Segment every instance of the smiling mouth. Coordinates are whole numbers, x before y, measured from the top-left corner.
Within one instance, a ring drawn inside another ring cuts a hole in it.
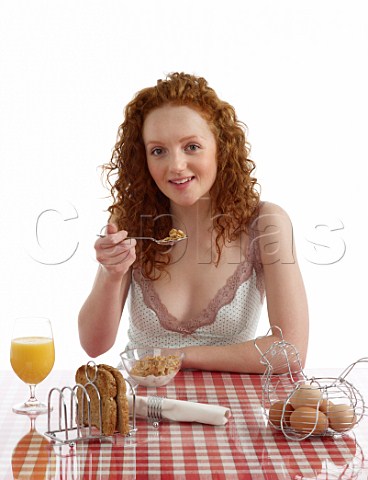
[[[194,176],[190,177],[184,178],[183,179],[173,180],[169,180],[169,182],[175,184],[175,185],[179,185],[187,183],[194,179]]]

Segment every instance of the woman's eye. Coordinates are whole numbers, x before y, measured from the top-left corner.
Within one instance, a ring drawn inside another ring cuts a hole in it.
[[[151,153],[151,154],[155,156],[160,156],[158,155],[162,154],[163,150],[162,148],[156,148],[152,150]]]
[[[187,146],[186,149],[187,150],[192,151],[190,152],[194,152],[196,151],[200,148],[199,145],[193,144],[191,144]]]

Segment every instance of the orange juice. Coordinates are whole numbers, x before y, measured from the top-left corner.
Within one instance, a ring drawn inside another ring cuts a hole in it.
[[[37,384],[44,380],[50,372],[54,364],[55,356],[53,339],[44,337],[24,337],[20,338],[12,339],[11,345],[10,360],[13,369],[20,379],[29,384]]]

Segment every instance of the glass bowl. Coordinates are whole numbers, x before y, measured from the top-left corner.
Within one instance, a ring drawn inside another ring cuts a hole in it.
[[[139,385],[152,387],[159,387],[168,384],[180,370],[184,353],[177,349],[149,347],[143,347],[134,349],[127,349],[120,354],[123,366],[130,378]]]

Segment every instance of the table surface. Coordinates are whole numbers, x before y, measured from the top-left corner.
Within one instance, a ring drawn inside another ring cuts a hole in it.
[[[368,479],[368,421],[366,414],[350,433],[336,437],[311,437],[302,441],[291,441],[268,424],[263,412],[261,376],[211,372],[180,372],[169,385],[157,389],[138,387],[138,395],[154,394],[180,399],[231,407],[232,416],[225,426],[214,426],[192,423],[163,421],[156,430],[144,418],[137,421],[138,430],[136,435],[128,439],[118,435],[103,441],[78,442],[74,448],[51,446],[49,440],[42,435],[47,429],[47,414],[36,417],[35,431],[30,432],[30,420],[27,416],[14,414],[11,406],[25,399],[28,387],[19,380],[12,371],[1,372],[0,383],[0,479],[118,479],[122,478],[207,479],[265,479],[269,480],[312,479]],[[50,388],[73,384],[73,372],[53,371],[45,381],[37,387],[38,398],[45,400]],[[356,368],[349,375],[348,379],[366,398],[368,394],[368,369]],[[335,376],[328,372],[320,371],[317,376]]]

